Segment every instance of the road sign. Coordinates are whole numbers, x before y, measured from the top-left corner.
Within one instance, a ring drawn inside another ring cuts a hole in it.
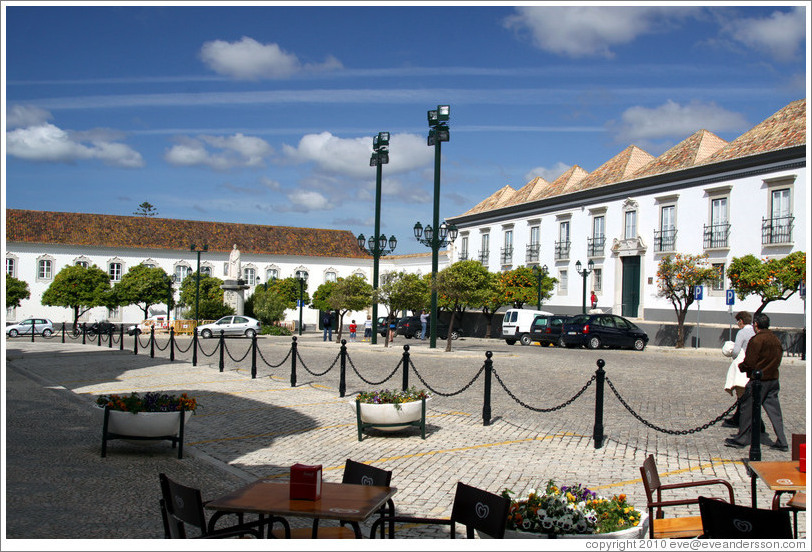
[[[727,290],[726,291],[726,305],[732,306],[734,304],[735,300],[735,294],[734,290],[730,289],[729,289]]]
[[[806,295],[806,286],[805,281],[801,280],[799,286],[799,294],[802,299],[805,299]]]
[[[699,301],[703,299],[703,286],[699,285],[694,287],[694,299],[698,301]]]

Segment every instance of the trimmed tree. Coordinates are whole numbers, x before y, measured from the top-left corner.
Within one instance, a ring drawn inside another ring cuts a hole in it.
[[[264,286],[256,286],[254,293],[246,302],[246,312],[248,312],[250,300],[251,312],[264,326],[269,325],[274,325],[284,317],[284,313],[287,308],[287,301],[272,289],[265,290]]]
[[[437,274],[437,291],[451,311],[446,347],[446,352],[451,351],[453,330],[456,315],[463,312],[465,307],[472,306],[477,307],[482,305],[490,292],[489,277],[489,272],[479,261],[471,260],[457,262],[444,269]]]
[[[138,264],[130,268],[120,281],[113,289],[117,298],[122,305],[136,304],[143,312],[145,320],[149,317],[149,308],[154,305],[163,303],[171,297],[169,293],[171,282],[163,269],[155,267],[151,268],[142,264]]]
[[[708,264],[708,259],[706,255],[696,255],[676,253],[673,257],[669,254],[662,258],[658,266],[657,276],[659,283],[658,296],[663,297],[671,301],[677,317],[677,333],[676,348],[684,348],[684,322],[690,305],[694,302],[693,287],[705,284],[714,280],[718,277],[718,272]]]
[[[777,301],[785,301],[797,291],[800,283],[805,277],[805,251],[796,251],[780,259],[772,259],[760,260],[751,254],[741,257],[734,257],[727,271],[727,276],[733,289],[741,301],[751,294],[758,295],[762,301],[755,314],[761,313],[770,302]]]
[[[30,298],[30,291],[27,283],[23,281],[8,275],[6,275],[6,308],[11,307],[21,307],[21,300]]]
[[[514,308],[522,308],[525,303],[536,303],[538,287],[536,278],[531,269],[523,265],[512,270],[498,274],[498,287],[501,297],[505,304],[512,304]],[[551,283],[549,289],[553,289]],[[543,279],[542,284],[546,283]]]
[[[69,308],[73,311],[73,327],[77,326],[79,317],[92,308],[103,306],[113,308],[120,305],[112,292],[109,275],[97,266],[84,267],[80,265],[65,266],[54,278],[53,282],[43,294],[41,304],[49,306],[59,306]]]
[[[370,306],[372,301],[372,287],[362,275],[352,275],[345,278],[338,278],[336,282],[325,282],[314,292],[313,307],[322,310],[335,310],[339,315],[337,333],[337,341],[341,341],[343,330],[343,319],[346,313],[352,311],[360,311]]]

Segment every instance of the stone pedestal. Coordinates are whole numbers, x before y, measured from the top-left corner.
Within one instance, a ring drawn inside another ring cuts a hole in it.
[[[244,284],[242,280],[230,279],[226,279],[221,287],[224,291],[224,296],[223,300],[224,304],[233,308],[236,315],[244,315],[244,291],[250,287]]]

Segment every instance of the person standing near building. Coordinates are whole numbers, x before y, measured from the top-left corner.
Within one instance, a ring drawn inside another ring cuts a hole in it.
[[[752,324],[752,317],[748,311],[740,311],[735,316],[739,330],[736,335],[735,341],[730,355],[733,359],[729,366],[725,383],[725,389],[731,396],[734,392],[738,400],[743,395],[745,387],[748,381],[747,375],[739,370],[739,364],[744,361],[744,356],[750,339],[756,334]],[[722,423],[722,427],[730,427],[739,428],[741,404],[740,402],[734,414]]]
[[[357,327],[355,320],[352,320],[350,326],[349,324],[350,339],[351,343],[356,341],[356,337]]]
[[[368,315],[364,323],[364,336],[363,341],[370,341],[372,334],[372,324],[371,315]]]
[[[744,361],[739,364],[739,370],[747,374],[750,379],[745,388],[745,392],[750,394],[742,404],[738,434],[733,438],[724,439],[727,447],[742,448],[750,444],[751,438],[753,408],[763,408],[770,420],[776,435],[776,441],[770,447],[782,451],[788,451],[788,446],[783,425],[782,414],[778,397],[779,391],[779,367],[783,353],[780,341],[770,329],[770,317],[760,312],[753,317],[755,334],[749,341],[746,349]],[[754,404],[752,396],[752,374],[757,370],[761,371],[761,404]]]
[[[426,310],[424,308],[420,316],[421,328],[421,334],[420,336],[421,340],[425,340],[429,316]]]
[[[331,313],[328,309],[324,314],[322,318],[323,332],[323,341],[332,341],[332,318]]]
[[[590,299],[591,303],[591,307],[592,309],[596,309],[598,300],[597,296],[594,290],[592,290]]]

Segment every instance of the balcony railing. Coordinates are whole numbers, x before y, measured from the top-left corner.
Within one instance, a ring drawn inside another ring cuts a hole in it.
[[[555,260],[563,260],[569,258],[570,246],[571,242],[567,240],[568,241],[555,241]]]
[[[792,243],[792,233],[794,225],[794,216],[790,216],[767,218],[763,218],[762,223],[762,244],[787,244]]]
[[[588,257],[600,257],[604,256],[605,241],[605,236],[599,235],[588,239]]]
[[[478,259],[480,263],[486,266],[488,266],[489,262],[489,250],[480,250],[478,253]]]
[[[513,252],[513,247],[501,247],[500,260],[502,265],[508,265],[512,264]]]
[[[728,248],[730,225],[729,223],[722,223],[724,224],[708,225],[704,225],[704,233],[703,245],[705,249]]]
[[[526,263],[538,263],[540,256],[540,243],[532,243],[526,246]]]
[[[461,250],[459,253],[458,260],[462,261],[464,260],[468,260],[468,251],[466,250]]]
[[[669,252],[676,251],[676,241],[677,229],[672,228],[661,230],[655,230],[654,235],[654,248],[655,252]]]

